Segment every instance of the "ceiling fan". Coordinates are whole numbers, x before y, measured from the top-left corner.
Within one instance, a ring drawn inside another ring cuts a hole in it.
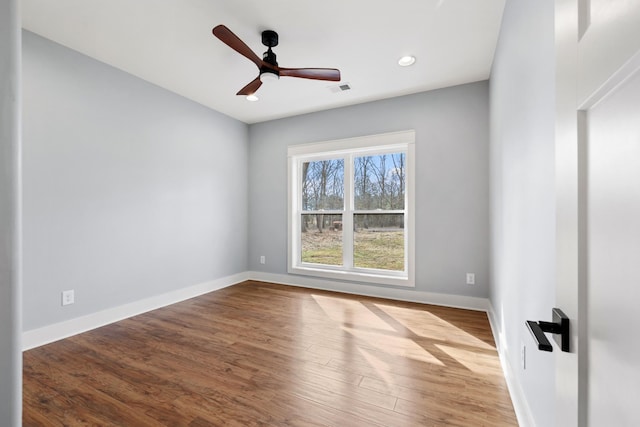
[[[267,30],[262,32],[262,43],[269,48],[263,55],[262,60],[237,36],[224,25],[217,25],[212,31],[215,36],[228,46],[254,63],[259,69],[259,76],[244,87],[236,94],[246,96],[253,95],[265,81],[278,80],[281,76],[302,78],[319,80],[340,81],[340,70],[331,68],[289,68],[279,67],[276,59],[276,55],[271,48],[278,45],[278,35],[275,31]]]

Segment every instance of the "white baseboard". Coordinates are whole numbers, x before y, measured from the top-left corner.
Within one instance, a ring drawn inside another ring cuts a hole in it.
[[[24,332],[22,336],[23,351],[43,345],[106,325],[127,318],[176,303],[213,291],[218,290],[249,279],[249,275],[246,271],[235,275],[229,276],[148,298],[65,321]]]
[[[104,310],[87,315],[24,332],[22,337],[23,351],[59,340],[140,314],[176,303],[247,280],[253,280],[354,294],[459,308],[487,311],[489,306],[488,300],[483,298],[425,292],[403,289],[380,287],[359,284],[335,282],[300,276],[291,276],[284,274],[275,274],[259,272],[245,272],[226,277],[134,302]]]
[[[309,277],[249,271],[249,279],[259,281],[324,290],[367,296],[384,298],[396,300],[414,302],[481,311],[488,311],[490,305],[488,299],[484,298],[426,292],[396,288],[374,286],[344,282],[337,282]]]
[[[493,306],[489,302],[489,306],[487,312],[492,331],[499,355],[502,368],[512,401],[518,422],[520,427],[535,427],[535,422],[523,390],[515,374],[513,367],[509,361],[508,352],[502,342],[502,336],[500,333],[500,322],[498,322]]]

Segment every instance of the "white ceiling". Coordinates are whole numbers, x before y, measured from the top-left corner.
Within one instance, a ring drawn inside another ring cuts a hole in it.
[[[317,1],[293,0],[22,0],[22,11],[24,28],[244,122],[252,123],[487,79],[489,75],[499,31],[505,0],[327,0]],[[250,102],[235,93],[258,75],[257,67],[215,38],[210,31],[218,24],[226,25],[260,56],[266,49],[261,43],[261,30],[272,29],[279,33],[281,43],[274,49],[280,66],[336,68],[341,70],[342,82],[351,84],[351,91],[334,93],[329,89],[338,83],[285,77],[271,84],[264,84],[257,93],[259,102]],[[397,60],[408,53],[417,57],[414,66],[404,68],[397,66]]]

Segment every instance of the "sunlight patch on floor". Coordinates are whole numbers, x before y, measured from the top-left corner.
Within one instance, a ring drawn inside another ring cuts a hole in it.
[[[454,359],[459,363],[471,371],[478,374],[485,375],[502,375],[502,370],[496,355],[490,355],[478,353],[471,350],[454,347],[440,344],[436,344],[436,347]]]
[[[445,366],[442,362],[410,338],[394,336],[368,331],[361,330],[347,327],[343,327],[344,330],[375,348],[393,356],[400,356],[422,362]]]
[[[316,295],[312,295],[313,298],[331,320],[353,327],[359,326],[388,331],[394,331],[394,328],[372,312],[360,302],[353,300]]]
[[[390,374],[389,373],[390,368],[388,363],[384,362],[368,351],[366,349],[358,348],[359,351],[366,360],[371,367],[376,370],[378,377],[382,380],[388,385],[390,385],[394,383]]]
[[[381,304],[373,304],[378,308],[390,316],[404,327],[416,335],[421,337],[443,341],[453,341],[457,343],[476,347],[484,349],[494,349],[496,348],[435,315],[427,311],[409,308],[397,307]]]

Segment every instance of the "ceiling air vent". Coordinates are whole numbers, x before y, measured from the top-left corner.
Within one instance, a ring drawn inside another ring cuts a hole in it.
[[[329,87],[330,91],[333,93],[337,93],[351,90],[351,87],[349,83],[342,83],[337,85]]]

